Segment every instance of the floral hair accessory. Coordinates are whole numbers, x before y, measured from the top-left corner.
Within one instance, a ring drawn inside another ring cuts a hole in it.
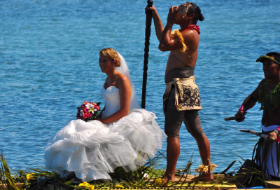
[[[77,119],[81,119],[85,121],[92,120],[96,119],[99,112],[100,112],[100,108],[99,106],[101,102],[96,103],[92,102],[89,102],[85,101],[82,105],[77,108],[78,110],[77,115]]]
[[[262,62],[262,64],[264,60],[267,59],[268,59],[278,64],[279,66],[280,64],[280,62],[271,57],[267,55],[263,55],[265,56],[261,55],[256,61],[257,62]]]

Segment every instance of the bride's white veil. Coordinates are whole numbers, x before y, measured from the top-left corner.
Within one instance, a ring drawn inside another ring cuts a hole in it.
[[[134,86],[130,76],[130,73],[126,62],[122,55],[119,52],[118,54],[120,58],[120,67],[116,67],[116,70],[123,74],[129,79],[131,86],[131,95],[130,110],[137,108],[139,108],[139,104],[137,98]]]

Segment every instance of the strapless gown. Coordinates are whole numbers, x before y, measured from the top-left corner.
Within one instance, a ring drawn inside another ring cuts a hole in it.
[[[93,120],[86,122],[79,119],[73,120],[49,139],[45,151],[45,156],[46,168],[61,171],[74,171],[76,176],[86,182],[99,179],[112,179],[108,173],[113,173],[115,168],[121,166],[127,171],[131,171],[135,170],[140,166],[146,163],[147,159],[154,156],[161,147],[166,136],[155,120],[155,115],[144,109],[133,109],[128,115],[115,122],[108,124],[103,124],[101,121]],[[112,86],[106,89],[103,88],[101,93],[106,102],[106,109],[102,114],[103,118],[111,115],[120,109],[120,102],[119,91],[116,87]]]

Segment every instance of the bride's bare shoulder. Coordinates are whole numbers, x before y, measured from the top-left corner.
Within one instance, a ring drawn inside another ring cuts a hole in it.
[[[132,88],[130,87],[130,83],[129,79],[124,75],[125,74],[119,73],[119,75],[116,81],[117,82],[117,86],[119,89],[122,88]]]

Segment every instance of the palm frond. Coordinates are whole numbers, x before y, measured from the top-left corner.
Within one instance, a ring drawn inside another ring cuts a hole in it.
[[[10,171],[10,169],[2,153],[0,155],[1,162],[0,171],[0,176],[1,184],[5,186],[9,189],[19,190],[19,189],[16,185],[16,181],[14,176],[13,175]]]

